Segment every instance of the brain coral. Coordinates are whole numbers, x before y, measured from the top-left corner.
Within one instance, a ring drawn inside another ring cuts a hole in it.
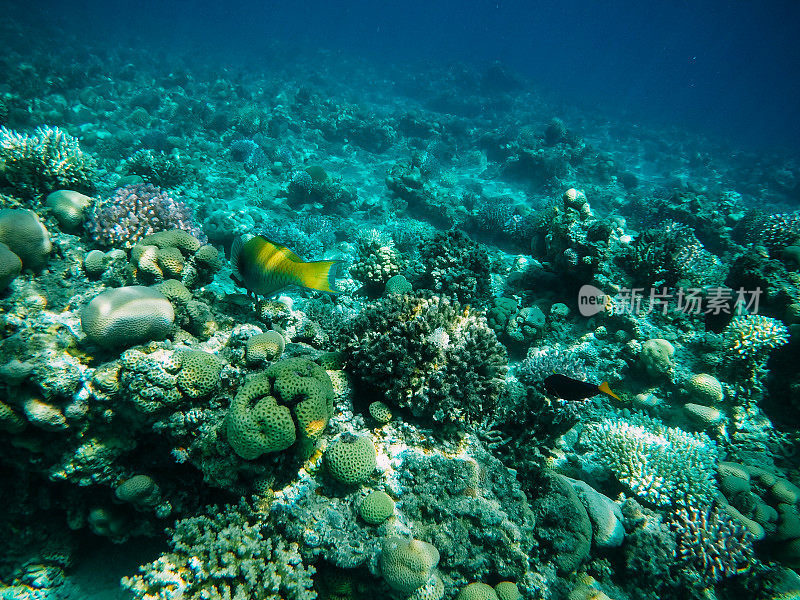
[[[16,277],[21,272],[22,262],[18,256],[13,252],[9,248],[6,244],[0,242],[0,292],[4,290]]]
[[[366,522],[373,525],[377,525],[383,522],[387,519],[394,513],[395,505],[393,500],[386,492],[378,490],[374,490],[367,495],[362,501],[359,507],[359,514]]]
[[[469,584],[460,590],[459,594],[456,596],[456,600],[498,600],[498,595],[492,587],[483,583],[475,582]]]
[[[391,405],[408,408],[415,416],[431,418],[439,423],[477,423],[490,419],[495,409],[497,399],[504,386],[507,363],[506,353],[481,313],[444,297],[399,296],[393,295],[373,302],[348,325],[348,368],[361,383],[374,390]]]
[[[712,375],[704,373],[700,373],[693,376],[686,384],[686,390],[693,399],[699,404],[707,406],[716,404],[722,401],[724,395],[722,387],[718,379]]]
[[[142,286],[128,286],[107,290],[96,297],[81,311],[80,318],[83,331],[92,342],[107,348],[129,346],[148,341],[164,339],[170,332],[174,319],[174,311],[171,303],[162,293],[154,289]]]
[[[365,482],[369,479],[376,467],[376,449],[370,437],[366,436],[357,436],[350,434],[345,434],[325,450],[324,459],[328,473],[336,480],[346,484],[360,484]]]
[[[83,222],[86,211],[90,205],[92,200],[90,197],[75,191],[69,190],[58,190],[49,194],[46,199],[46,204],[52,211],[61,226],[67,231],[71,231],[79,227]]]
[[[380,559],[380,568],[386,583],[395,590],[404,594],[410,594],[427,583],[434,574],[434,570],[439,561],[440,556],[438,550],[432,545],[421,540],[392,537],[383,541]]]
[[[46,262],[52,246],[48,232],[34,211],[22,209],[5,209],[0,211],[0,242],[6,244],[10,250],[20,258],[25,268],[40,269]]]
[[[309,359],[292,358],[280,361],[270,366],[265,373],[250,380],[239,390],[230,407],[225,419],[225,430],[227,438],[236,453],[243,458],[250,460],[269,452],[281,451],[291,446],[299,436],[303,442],[315,442],[324,430],[333,411],[333,388],[327,372]]]

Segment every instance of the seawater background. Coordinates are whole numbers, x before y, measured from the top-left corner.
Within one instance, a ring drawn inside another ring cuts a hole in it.
[[[9,2],[6,13],[24,19],[58,24],[63,32],[120,46],[157,48],[172,53],[188,53],[196,62],[219,67],[247,65],[256,69],[270,58],[265,50],[277,43],[294,52],[322,48],[366,58],[378,64],[413,67],[418,63],[462,61],[475,66],[498,60],[532,78],[547,95],[584,108],[596,108],[615,118],[660,126],[672,125],[721,138],[750,149],[800,148],[800,122],[795,115],[800,102],[800,46],[797,42],[800,2],[702,2],[470,0],[433,1],[413,0],[298,1],[110,1],[88,0],[73,2],[53,1]],[[352,82],[355,87],[368,86],[368,82]]]

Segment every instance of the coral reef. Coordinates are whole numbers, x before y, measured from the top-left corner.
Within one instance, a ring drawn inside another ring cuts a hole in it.
[[[615,477],[641,499],[657,506],[711,504],[716,493],[715,472],[717,456],[715,445],[705,434],[692,434],[673,427],[667,427],[655,420],[643,418],[638,422],[610,419],[588,424],[581,435],[581,441],[591,451],[594,460],[611,470]]]

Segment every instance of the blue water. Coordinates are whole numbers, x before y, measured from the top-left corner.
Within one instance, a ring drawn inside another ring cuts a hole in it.
[[[24,18],[51,20],[67,34],[108,41],[109,47],[131,44],[179,53],[190,52],[194,61],[238,65],[258,65],[265,45],[276,43],[295,45],[298,49],[321,48],[361,57],[378,64],[412,65],[459,61],[475,66],[498,61],[533,79],[542,92],[624,119],[689,129],[733,142],[751,149],[800,148],[800,122],[795,116],[800,103],[800,47],[796,40],[800,3],[789,1],[747,2],[707,1],[703,2],[571,1],[462,1],[440,2],[408,1],[295,2],[255,1],[225,2],[177,1],[105,2],[86,0],[79,2],[24,2]]]

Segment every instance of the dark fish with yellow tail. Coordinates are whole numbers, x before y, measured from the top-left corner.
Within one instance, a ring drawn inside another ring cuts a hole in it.
[[[231,252],[231,261],[233,268],[232,279],[239,285],[258,295],[269,297],[286,288],[293,285],[330,293],[341,293],[334,286],[337,267],[340,261],[328,260],[306,262],[288,248],[273,242],[260,235],[251,237],[240,236],[234,241]]]
[[[569,401],[577,401],[586,399],[602,393],[618,400],[621,399],[610,388],[608,382],[603,382],[599,385],[579,380],[560,374],[554,374],[547,377],[544,381],[544,385],[548,394]]]

